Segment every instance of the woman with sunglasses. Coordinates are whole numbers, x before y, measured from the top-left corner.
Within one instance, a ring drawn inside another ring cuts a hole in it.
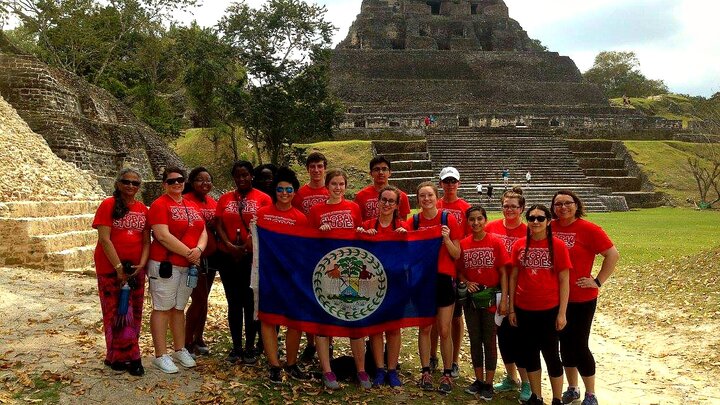
[[[260,208],[257,213],[257,225],[262,226],[280,226],[287,228],[307,227],[308,222],[304,213],[292,206],[292,202],[296,191],[300,187],[299,182],[294,171],[286,167],[280,167],[276,172],[272,185],[273,192],[272,197],[274,204]],[[278,354],[278,325],[264,319],[264,314],[259,314],[261,325],[261,336],[270,368],[269,373],[269,378],[272,383],[282,383],[281,369]],[[285,370],[289,377],[297,380],[304,381],[311,378],[297,366],[301,331],[288,327],[286,335],[286,347],[287,353]]]
[[[452,317],[456,298],[455,282],[456,270],[454,261],[460,256],[459,240],[463,238],[463,230],[459,225],[454,215],[443,214],[438,207],[438,188],[433,182],[424,182],[419,184],[416,193],[421,212],[410,218],[405,225],[406,229],[412,230],[436,228],[441,228],[442,241],[438,261],[438,272],[436,282],[436,299],[437,313],[435,325],[438,331],[440,343],[440,350],[444,367],[438,390],[446,395],[452,391],[452,362],[453,344],[451,336]],[[434,390],[430,367],[431,331],[433,324],[419,329],[418,340],[419,352],[422,370],[419,384],[422,389],[427,391]]]
[[[567,310],[568,326],[560,333],[560,348],[564,367],[568,382],[568,389],[563,394],[563,403],[570,403],[580,398],[578,383],[578,372],[582,379],[585,387],[585,395],[582,405],[596,405],[598,402],[595,396],[595,360],[589,348],[589,338],[600,288],[611,276],[619,259],[619,252],[602,228],[582,218],[585,214],[584,205],[574,191],[562,190],[555,193],[552,200],[553,216],[553,226],[556,236],[564,241],[569,250],[572,263],[569,281],[570,285],[569,302]],[[591,273],[594,261],[597,255],[603,256],[601,268],[594,279]]]
[[[511,256],[513,267],[509,281],[509,319],[512,326],[518,326],[521,338],[520,353],[517,365],[526,369],[531,387],[532,394],[526,403],[530,405],[542,405],[540,352],[542,354],[547,367],[553,394],[552,405],[561,405],[563,370],[558,351],[559,333],[567,324],[566,313],[569,291],[568,278],[571,265],[568,251],[564,243],[553,235],[550,219],[550,210],[542,205],[532,205],[526,215],[528,229],[526,238],[518,240],[513,246]]]
[[[149,219],[154,239],[150,247],[150,260],[148,264],[149,287],[152,299],[153,310],[150,319],[151,330],[155,351],[154,365],[165,373],[177,373],[178,369],[170,356],[166,354],[166,334],[169,326],[173,338],[174,358],[187,368],[197,365],[185,346],[185,322],[184,311],[193,289],[188,284],[189,265],[199,266],[201,256],[207,245],[207,234],[203,217],[200,209],[195,203],[184,198],[182,194],[186,177],[185,171],[176,167],[165,168],[162,178],[165,193],[153,202],[149,211]]]
[[[201,256],[201,267],[197,285],[191,295],[191,303],[186,313],[185,346],[191,354],[202,355],[209,355],[210,351],[203,339],[204,329],[207,317],[208,307],[208,298],[216,275],[219,255],[217,255],[217,246],[215,226],[215,215],[217,203],[209,194],[213,187],[212,177],[205,167],[196,167],[189,173],[188,180],[185,184],[183,195],[187,201],[191,201],[197,205],[205,222],[208,236],[207,245]]]
[[[517,368],[516,364],[520,347],[520,337],[517,328],[510,325],[508,317],[503,317],[502,321],[497,330],[498,344],[507,374],[500,383],[494,385],[494,390],[498,392],[505,392],[520,389],[519,400],[524,402],[530,398],[531,392],[525,368]],[[519,187],[515,187],[510,190],[504,192],[501,199],[503,218],[489,222],[485,227],[486,232],[497,235],[503,241],[508,255],[510,254],[514,243],[526,236],[527,227],[522,221],[522,215],[525,208],[525,199],[523,195],[523,190]],[[519,374],[521,383],[518,382],[517,374]],[[509,271],[504,277],[509,277]]]
[[[387,342],[387,364],[385,364],[383,332],[370,336],[373,357],[376,365],[376,373],[373,382],[373,387],[378,387],[388,383],[393,389],[402,386],[397,369],[401,344],[401,328],[395,328],[384,331],[385,338]],[[399,189],[390,185],[386,185],[378,193],[379,217],[366,220],[357,232],[373,235],[391,233],[406,233],[407,231],[404,227],[404,222],[400,217],[399,209],[402,196]]]
[[[107,351],[104,362],[114,370],[118,371],[127,370],[130,375],[139,376],[144,374],[138,340],[141,328],[145,281],[145,266],[148,259],[150,243],[150,232],[147,222],[148,210],[142,202],[135,199],[141,185],[140,173],[130,168],[123,170],[118,174],[113,195],[102,202],[98,208],[92,225],[98,232],[98,242],[94,253],[94,257]],[[120,322],[118,310],[121,287],[127,282],[131,287],[129,312],[132,316],[131,322],[125,323]]]
[[[356,230],[362,223],[360,207],[354,202],[345,199],[345,194],[348,183],[346,173],[339,168],[326,172],[325,184],[329,192],[328,199],[323,203],[318,204],[312,207],[308,216],[310,226],[324,232],[336,229]],[[332,372],[330,362],[330,337],[316,335],[316,348],[323,374],[323,383],[329,389],[338,389],[339,385],[336,375]],[[358,380],[362,388],[371,388],[369,377],[364,368],[364,338],[350,338],[351,349],[355,362]]]
[[[222,195],[218,201],[216,215],[217,220],[218,248],[223,254],[219,271],[224,288],[228,307],[227,317],[233,345],[226,359],[230,364],[242,359],[244,364],[253,364],[257,362],[257,356],[262,352],[255,347],[255,339],[260,325],[254,319],[254,304],[253,293],[250,287],[252,256],[252,243],[250,229],[250,224],[259,209],[272,204],[271,197],[253,187],[253,165],[247,161],[236,161],[230,171],[237,188]],[[242,337],[243,319],[245,323],[245,344],[244,351]]]

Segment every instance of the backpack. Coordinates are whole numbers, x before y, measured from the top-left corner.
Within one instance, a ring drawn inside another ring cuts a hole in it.
[[[413,215],[413,229],[416,230],[418,229],[420,221],[420,214],[418,213]],[[448,224],[448,212],[443,210],[442,212],[441,210],[441,225],[443,225],[447,226]]]

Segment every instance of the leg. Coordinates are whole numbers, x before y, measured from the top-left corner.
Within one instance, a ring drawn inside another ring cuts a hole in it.
[[[431,358],[437,358],[438,337],[438,333],[437,329],[435,325],[433,325],[431,329],[429,354]]]
[[[169,311],[170,315],[170,324],[171,332],[173,339],[173,347],[175,351],[181,350],[184,346],[185,338],[185,322],[184,313],[182,309],[176,309],[176,308]]]
[[[452,363],[457,365],[459,362],[459,357],[465,325],[464,324],[462,314],[463,306],[456,302],[454,309],[452,323],[452,336],[453,346]]]
[[[323,373],[331,372],[329,352],[329,337],[325,336],[317,336],[315,337],[318,356]]]
[[[440,342],[440,348],[444,370],[448,370],[452,368],[452,361],[453,343],[451,335],[452,314],[454,309],[454,303],[449,306],[438,308],[438,312],[436,320],[436,325]]]
[[[430,345],[432,324],[421,328],[419,328],[418,335],[418,349],[420,362],[422,368],[429,368],[430,360]]]
[[[488,384],[492,384],[494,377],[497,364],[496,328],[494,320],[494,313],[483,311],[480,318],[482,342],[483,344],[485,359],[485,372],[486,370],[485,381]]]
[[[357,338],[355,339],[351,338],[350,341],[351,350],[355,363],[356,369],[358,373],[365,372],[365,358],[364,360],[365,352],[365,345],[364,338]],[[384,353],[381,349],[380,354]]]
[[[167,353],[166,335],[170,318],[170,311],[152,310],[150,318],[151,333],[156,357],[159,357]]]
[[[389,370],[393,370],[397,369],[398,362],[401,345],[401,329],[393,329],[385,332],[387,344],[387,367]],[[372,350],[375,350],[374,346]]]
[[[384,368],[384,347],[383,334],[379,333],[374,335],[370,336],[370,340],[372,349],[372,354],[377,368],[380,369]],[[388,363],[390,357],[388,354]]]
[[[221,279],[224,288],[228,306],[227,311],[228,325],[229,327],[234,350],[238,356],[242,354],[242,329],[243,325],[242,298],[239,278],[235,268],[236,265],[231,260],[223,261],[223,265],[220,270]]]
[[[265,354],[270,365],[276,367],[280,367],[278,356],[277,334],[275,325],[263,322],[261,324],[261,336],[264,341]]]
[[[207,315],[207,298],[208,294],[205,274],[200,274],[198,280],[198,284],[193,290],[191,296],[191,303],[187,310],[185,328],[185,346],[189,351],[193,351],[193,345],[196,341],[196,337],[201,329],[200,325],[203,314]]]
[[[470,342],[471,358],[476,380],[484,381],[483,356],[481,334],[480,315],[479,310],[473,307],[472,303],[468,302],[465,305],[465,318],[468,329],[468,333]]]
[[[286,332],[286,362],[288,366],[291,366],[297,364],[299,347],[301,335],[302,332],[296,329],[288,328]],[[266,342],[265,347],[266,352],[269,347]],[[264,338],[264,331],[262,337]],[[274,340],[277,342],[277,339]]]

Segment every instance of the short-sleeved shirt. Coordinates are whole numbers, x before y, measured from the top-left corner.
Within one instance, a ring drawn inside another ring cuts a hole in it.
[[[462,228],[465,236],[471,234],[471,229],[467,224],[465,215],[467,210],[472,206],[464,200],[459,198],[452,202],[447,202],[442,199],[438,200],[437,207],[444,210],[453,215],[456,219],[458,223]]]
[[[494,234],[500,238],[504,242],[508,255],[511,251],[513,246],[516,241],[527,236],[527,225],[523,223],[512,229],[507,228],[504,224],[503,219],[497,219],[486,224],[485,229],[486,232]]]
[[[454,261],[444,243],[443,243],[440,249],[438,261],[438,272],[456,278],[457,274]],[[447,214],[447,225],[450,229],[450,240],[461,240],[464,235],[463,230],[453,215]],[[442,226],[441,220],[442,216],[442,210],[438,210],[438,214],[432,219],[427,219],[423,217],[422,213],[419,213],[419,222],[417,230],[438,227]],[[415,230],[414,225],[414,218],[412,216],[406,221],[405,228],[409,230]]]
[[[469,281],[475,282],[487,287],[495,287],[499,285],[501,274],[499,270],[502,267],[510,264],[509,255],[505,249],[504,242],[494,235],[487,232],[483,239],[478,241],[474,240],[472,234],[460,241],[461,253],[460,257],[456,262],[458,270]]]
[[[200,237],[205,227],[205,222],[203,218],[199,207],[193,202],[183,197],[181,203],[175,202],[168,194],[163,194],[151,204],[149,212],[149,222],[151,226],[156,225],[167,225],[170,233],[178,239],[189,248],[193,248],[197,246]],[[186,257],[171,252],[156,239],[151,243],[150,250],[150,259],[160,262],[168,260],[174,265],[186,267],[190,264]]]
[[[611,240],[601,227],[586,220],[579,218],[567,227],[561,226],[557,220],[552,221],[553,235],[565,242],[570,254],[570,258],[572,262],[572,268],[569,279],[570,283],[570,302],[585,302],[597,298],[599,290],[595,288],[581,288],[575,284],[579,277],[592,277],[591,272],[596,255],[614,246]]]
[[[364,188],[357,193],[354,201],[360,206],[363,221],[379,217],[379,201],[378,199],[379,191],[373,184]],[[407,217],[411,212],[409,200],[406,193],[400,190],[400,199],[398,207],[399,216],[402,220],[406,220]]]
[[[215,218],[217,203],[211,196],[207,195],[205,197],[205,201],[201,201],[194,193],[184,194],[184,198],[195,203],[200,209],[201,214],[207,225]],[[217,249],[217,244],[216,235],[208,230],[207,236],[208,236],[206,248],[203,252],[203,256],[208,256],[213,254]]]
[[[272,205],[272,200],[268,195],[254,188],[247,193],[243,195],[236,190],[225,193],[219,199],[217,203],[216,216],[221,223],[230,242],[233,243],[245,242],[249,236],[249,230],[250,224],[259,209],[266,206]],[[220,250],[227,252],[227,248],[222,242],[219,245]],[[239,215],[242,210],[242,217]]]
[[[113,219],[112,214],[115,202],[115,197],[109,197],[101,203],[96,212],[92,225],[96,229],[100,226],[106,226],[110,227],[110,239],[121,261],[130,261],[137,264],[142,256],[143,242],[143,232],[149,228],[148,220],[148,209],[141,201],[135,201],[129,206],[129,210],[126,215],[119,219]],[[97,266],[98,274],[104,275],[114,273],[115,271],[98,242],[95,252],[96,263],[99,259],[108,266]]]
[[[513,246],[511,254],[513,266],[519,268],[514,304],[521,309],[537,311],[550,309],[559,305],[559,281],[558,276],[561,271],[572,268],[568,250],[560,239],[553,237],[553,260],[551,265],[548,243],[548,239],[538,241],[530,240],[527,258],[525,256],[525,250],[526,238],[518,240]]]
[[[397,228],[404,227],[405,223],[406,222],[398,218],[393,222],[391,222],[388,226],[384,227],[380,223],[378,218],[372,218],[364,221],[362,225],[363,229],[369,230],[370,229],[376,229],[379,234],[390,233],[394,233]]]
[[[344,200],[337,204],[328,204],[327,202],[313,206],[308,217],[311,227],[318,228],[323,224],[329,225],[331,229],[355,229],[362,224],[362,220],[359,206],[355,202]]]
[[[310,209],[314,206],[326,202],[329,197],[329,191],[326,187],[312,188],[309,184],[305,184],[296,192],[292,202],[293,206],[301,211],[306,215],[310,214]]]
[[[274,204],[271,205],[260,208],[257,213],[257,223],[259,226],[276,225],[290,226],[294,227],[299,226],[308,226],[308,221],[304,213],[292,206],[289,210],[283,211],[279,210]]]

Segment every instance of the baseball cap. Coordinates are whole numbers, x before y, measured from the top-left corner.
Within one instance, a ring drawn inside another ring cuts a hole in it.
[[[446,167],[441,170],[441,171],[439,176],[441,181],[449,177],[455,178],[456,180],[460,180],[460,175],[457,169],[453,167]]]

